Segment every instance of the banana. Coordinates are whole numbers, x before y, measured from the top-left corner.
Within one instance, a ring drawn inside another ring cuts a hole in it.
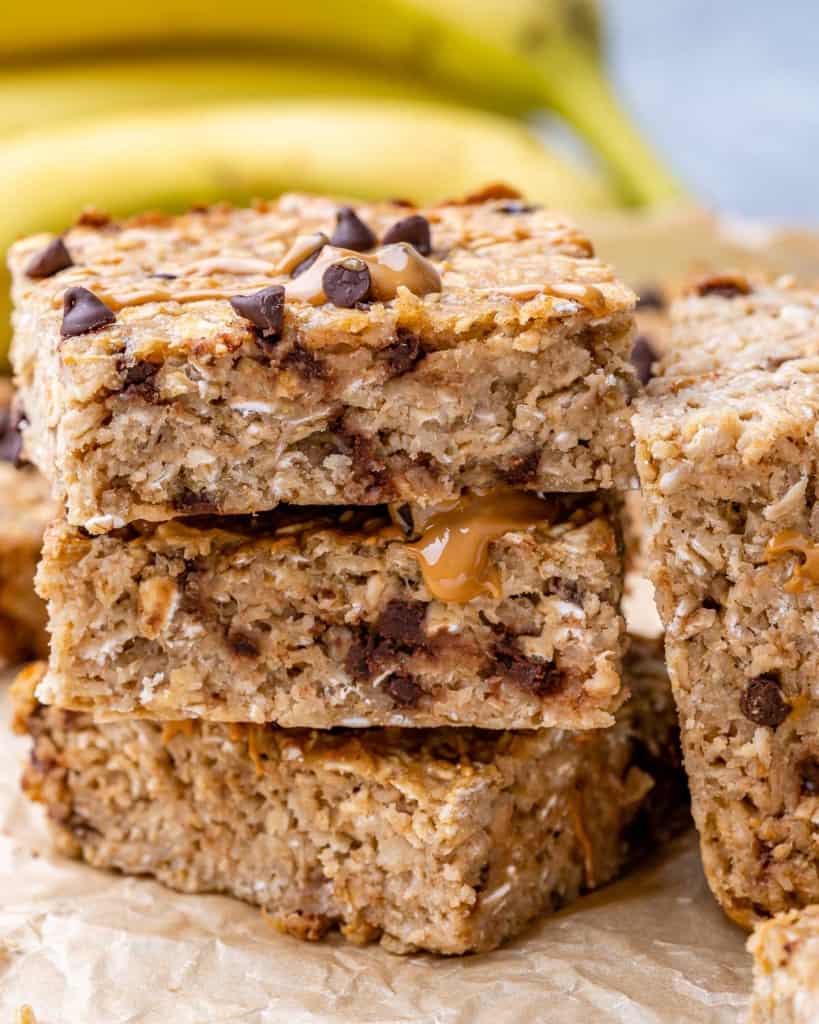
[[[11,198],[0,211],[0,250],[4,251],[17,236],[45,230],[60,231],[86,206],[94,205],[119,216],[145,209],[176,210],[221,199],[242,201],[287,190],[301,190],[370,198],[407,195],[425,202],[470,192],[495,179],[508,181],[532,198],[576,209],[612,206],[612,194],[590,175],[555,158],[521,124],[493,115],[425,101],[306,101],[228,105],[214,109],[180,109],[68,122],[0,145],[0,192]],[[0,275],[0,363],[6,358],[8,331],[8,279]]]
[[[330,53],[383,67],[390,74],[432,84],[471,104],[500,112],[525,113],[547,106],[561,115],[597,149],[614,174],[624,200],[636,204],[662,202],[679,197],[678,187],[655,159],[613,97],[593,52],[559,13],[577,0],[400,0],[318,0],[296,4],[282,0],[233,0],[228,4],[201,4],[200,0],[144,0],[140,3],[112,4],[94,0],[42,0],[36,5],[16,4],[6,18],[0,45],[0,55],[22,60],[37,54],[67,52],[78,49],[153,46],[218,44],[233,40],[256,46],[274,44],[288,54],[295,49],[317,55]],[[520,40],[532,42],[531,11],[540,12],[538,42],[531,53],[522,53]],[[322,73],[321,59],[316,59],[316,76]]]
[[[144,56],[136,59],[101,57],[47,65],[22,66],[0,72],[0,138],[40,130],[51,123],[119,112],[282,98],[339,97],[414,99],[444,99],[436,90],[381,71],[360,66],[325,63],[318,74],[314,63],[299,59],[270,58],[248,53],[242,56],[177,54]]]

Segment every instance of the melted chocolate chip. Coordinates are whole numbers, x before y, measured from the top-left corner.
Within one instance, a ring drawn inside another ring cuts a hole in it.
[[[542,208],[539,205],[531,204],[518,200],[512,200],[497,207],[497,212],[509,215],[516,215],[533,213]]]
[[[119,367],[122,374],[122,382],[121,389],[129,397],[139,397],[149,402],[156,401],[158,394],[154,378],[160,369],[159,365],[145,360],[138,360],[130,365]]]
[[[101,329],[114,323],[116,319],[114,312],[91,291],[82,287],[73,287],[66,290],[63,300],[63,318],[61,328],[61,336],[66,339]]]
[[[653,366],[659,357],[648,336],[640,335],[635,340],[630,356],[630,360],[642,385],[645,386],[654,376]]]
[[[291,278],[295,278],[302,274],[314,264],[318,258],[326,242],[323,242],[308,256],[294,267],[290,274]]]
[[[553,662],[541,662],[527,658],[510,641],[502,641],[494,647],[494,668],[498,675],[523,689],[541,697],[554,695],[562,688],[564,681],[562,675]]]
[[[6,409],[0,409],[0,460],[11,463],[19,468],[25,461],[21,459],[22,445],[22,437],[20,428],[24,418],[21,411],[13,407]]]
[[[218,506],[211,496],[204,492],[196,492],[188,488],[183,488],[173,500],[173,506],[175,510],[189,514],[209,514],[218,512]]]
[[[396,705],[407,708],[417,706],[423,690],[411,676],[405,674],[391,675],[384,684],[383,689],[392,699]]]
[[[306,380],[313,380],[324,379],[327,374],[325,364],[311,352],[299,344],[295,344],[283,357],[280,365],[284,368],[295,370]]]
[[[526,454],[512,457],[506,467],[501,469],[501,475],[505,482],[514,486],[524,485],[530,482],[537,474],[540,462],[540,453],[535,450]]]
[[[426,605],[419,601],[405,601],[396,599],[389,602],[382,612],[375,627],[378,635],[401,646],[412,647],[423,645],[427,639],[423,626],[426,615]]]
[[[665,296],[661,289],[655,286],[647,286],[640,289],[637,307],[640,310],[655,310],[659,312],[665,310],[667,303]]]
[[[383,237],[382,244],[386,245],[401,242],[410,243],[421,255],[427,256],[432,252],[430,225],[428,220],[420,214],[413,214],[394,223],[387,231]]]
[[[280,285],[274,285],[249,295],[237,295],[230,299],[230,305],[238,315],[253,324],[257,331],[257,337],[264,342],[273,341],[280,336],[284,319],[285,288]]]
[[[743,715],[754,724],[775,729],[786,719],[790,711],[790,706],[783,697],[778,679],[772,675],[762,675],[753,679],[749,682],[740,698],[740,709]]]
[[[700,280],[695,287],[696,294],[702,297],[713,295],[717,295],[724,298],[733,298],[750,294],[752,289],[749,283],[744,277],[738,275],[722,274],[708,277]]]
[[[404,328],[398,328],[396,332],[396,341],[384,348],[383,352],[392,376],[397,377],[409,372],[423,359],[426,353],[417,336]]]
[[[47,278],[73,265],[73,260],[62,238],[57,237],[30,260],[25,271],[28,277],[36,279]]]
[[[408,504],[403,504],[394,510],[394,516],[403,532],[407,538],[414,536],[415,532],[411,506]]]
[[[330,302],[339,308],[354,308],[356,304],[365,300],[369,294],[371,286],[371,276],[367,264],[362,260],[351,257],[329,266],[325,271],[322,278],[323,291]]]
[[[228,635],[228,640],[229,646],[237,655],[245,657],[256,657],[259,653],[259,649],[254,639],[244,633],[236,631]]]
[[[819,759],[811,756],[807,756],[800,760],[797,766],[797,770],[800,780],[800,787],[803,795],[815,795],[819,794]]]
[[[351,207],[346,206],[338,209],[336,216],[336,226],[330,241],[333,246],[344,248],[359,252],[364,252],[375,247],[377,240],[372,230],[362,221]]]

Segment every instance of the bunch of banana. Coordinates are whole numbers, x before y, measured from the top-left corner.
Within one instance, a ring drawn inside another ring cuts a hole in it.
[[[133,5],[101,4],[100,0],[43,0],[37,5],[18,5],[4,14],[0,50],[0,182],[9,201],[0,215],[0,250],[28,231],[63,229],[86,204],[124,215],[145,208],[175,209],[223,198],[240,201],[293,188],[365,197],[400,195],[433,200],[474,190],[490,180],[505,180],[537,199],[574,209],[627,203],[645,205],[675,198],[678,189],[646,148],[611,96],[600,68],[600,26],[596,0],[361,0],[353,6],[346,0],[234,0],[228,5],[203,5],[193,0],[145,0]],[[576,127],[603,160],[608,179],[554,156],[527,129],[519,117],[545,108],[557,112]],[[7,346],[7,281],[0,271],[0,369]]]

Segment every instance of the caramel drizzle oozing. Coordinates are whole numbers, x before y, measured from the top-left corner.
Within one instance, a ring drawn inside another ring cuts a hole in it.
[[[803,593],[811,586],[819,584],[819,545],[807,538],[796,530],[785,530],[775,535],[768,543],[766,550],[766,559],[770,560],[788,554],[795,553],[803,556],[803,560],[795,566],[791,575],[784,585],[784,590],[789,593]]]
[[[464,603],[484,593],[489,593],[496,597],[500,595],[500,580],[496,567],[490,564],[489,545],[510,531],[531,528],[554,517],[554,505],[531,494],[513,491],[496,491],[485,495],[467,495],[443,510],[433,513],[424,525],[420,539],[407,545],[408,550],[418,559],[426,585],[434,597],[442,601]]]

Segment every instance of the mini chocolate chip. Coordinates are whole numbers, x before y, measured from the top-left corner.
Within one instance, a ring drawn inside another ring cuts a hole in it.
[[[419,601],[405,601],[396,599],[389,602],[381,613],[375,628],[378,635],[401,646],[408,647],[423,646],[426,641],[424,626],[427,608],[426,603]]]
[[[262,340],[270,341],[280,337],[284,319],[285,288],[280,285],[274,285],[249,295],[237,295],[230,299],[230,305],[238,315],[253,324]]]
[[[352,257],[330,265],[324,272],[322,279],[322,286],[327,299],[336,306],[342,308],[351,308],[368,297],[371,286],[371,276],[368,266],[363,260]]]
[[[648,336],[640,335],[635,339],[630,356],[630,360],[642,385],[645,386],[654,376],[653,366],[659,357]]]
[[[116,319],[114,312],[91,291],[82,287],[73,287],[66,290],[63,300],[63,317],[60,335],[65,339],[101,329],[114,323]]]
[[[724,298],[733,298],[750,294],[752,289],[747,279],[740,275],[728,274],[717,274],[699,280],[695,286],[696,294],[702,297],[713,295],[717,295]]]
[[[333,246],[344,248],[359,252],[363,252],[372,249],[376,245],[377,239],[372,230],[362,221],[351,207],[345,206],[337,209],[336,220],[336,226],[330,241]]]
[[[652,310],[661,311],[665,310],[667,303],[665,296],[661,289],[655,286],[647,286],[639,289],[639,294],[637,308],[640,310]]]
[[[62,238],[56,237],[46,247],[32,258],[28,264],[25,271],[28,277],[37,279],[50,277],[62,270],[69,268],[73,265],[73,260]]]
[[[805,795],[814,795],[819,794],[819,759],[808,755],[797,764],[797,771],[800,777],[801,792]]]
[[[385,692],[391,697],[395,704],[407,708],[416,706],[422,694],[422,689],[419,685],[411,676],[404,674],[391,675],[384,685]]]
[[[20,427],[23,420],[22,413],[13,407],[0,409],[0,461],[8,462],[18,467],[24,464],[21,458],[22,444],[22,438]]]
[[[420,214],[413,214],[394,223],[387,231],[381,240],[384,245],[401,242],[410,243],[421,255],[427,256],[432,252],[430,225],[428,220]]]
[[[399,328],[396,332],[396,341],[384,348],[383,353],[392,376],[400,376],[411,371],[426,354],[418,337],[411,332],[403,328]]]
[[[496,207],[497,212],[510,215],[529,214],[537,211],[542,208],[538,205],[530,204],[523,201],[513,200]]]
[[[778,679],[772,675],[762,675],[750,680],[740,698],[740,709],[743,715],[754,724],[775,729],[785,720],[790,712],[790,705],[784,700]]]

